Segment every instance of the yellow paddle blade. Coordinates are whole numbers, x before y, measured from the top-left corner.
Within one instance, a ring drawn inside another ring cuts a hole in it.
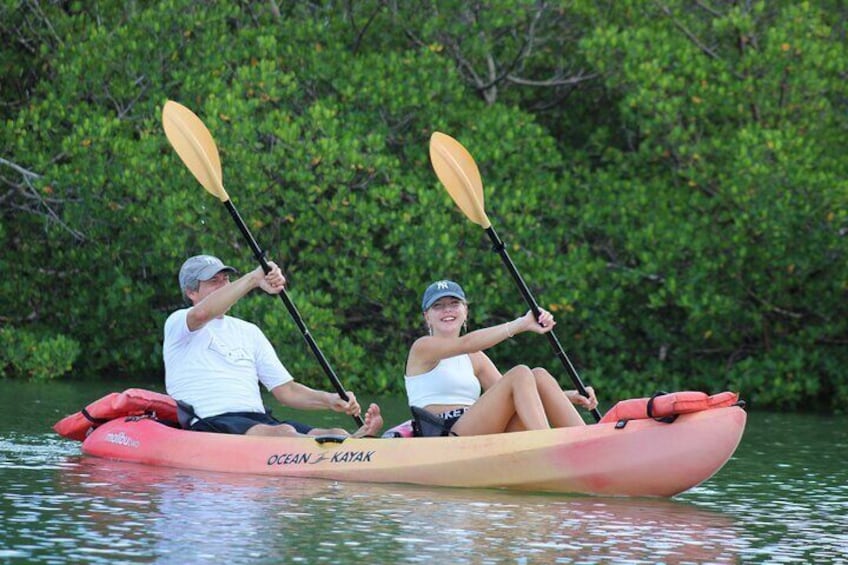
[[[477,165],[468,151],[455,139],[443,133],[435,132],[431,135],[430,144],[430,157],[432,166],[438,178],[459,208],[469,219],[487,230],[491,225],[484,208],[484,200],[481,177]]]
[[[202,186],[209,192],[225,203],[229,198],[222,184],[222,171],[219,154],[214,140],[209,131],[203,123],[191,110],[176,102],[168,100],[163,107],[162,114],[163,127],[167,138],[181,159]]]

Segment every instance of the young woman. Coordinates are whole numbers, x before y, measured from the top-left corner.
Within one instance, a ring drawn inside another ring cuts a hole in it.
[[[411,347],[407,360],[405,382],[409,405],[420,407],[444,419],[451,432],[457,435],[478,435],[514,431],[585,425],[574,404],[590,410],[598,405],[592,388],[587,388],[591,398],[585,398],[576,391],[563,391],[549,372],[542,368],[531,369],[525,365],[517,365],[502,375],[483,351],[522,332],[547,333],[553,329],[555,322],[549,312],[543,311],[537,321],[531,311],[510,322],[461,334],[469,314],[464,290],[454,281],[445,280],[432,283],[424,293],[422,303],[423,316],[430,335],[418,338]]]

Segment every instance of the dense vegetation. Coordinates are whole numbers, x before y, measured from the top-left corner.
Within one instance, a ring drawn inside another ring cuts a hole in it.
[[[212,131],[221,153],[225,186],[256,238],[290,278],[290,296],[343,383],[359,392],[400,392],[406,349],[422,329],[418,300],[425,285],[438,278],[456,278],[471,296],[472,326],[511,319],[527,308],[481,229],[461,215],[440,186],[428,162],[428,136],[437,129],[456,137],[470,150],[482,172],[488,214],[540,303],[558,314],[558,336],[586,382],[595,386],[604,403],[657,390],[737,390],[755,406],[842,410],[848,401],[848,135],[848,8],[838,0],[720,1],[405,2],[366,0],[354,2],[187,1],[104,3],[0,1],[0,117],[0,271],[0,375],[36,379],[108,376],[133,384],[161,376],[161,330],[166,315],[181,304],[175,273],[185,256],[208,251],[247,271],[255,261],[224,207],[197,184],[168,144],[159,121],[165,100],[174,99],[193,109]],[[280,301],[258,296],[240,302],[235,313],[261,324],[294,374],[309,385],[329,386]],[[526,334],[491,351],[502,367],[519,360],[559,370],[546,340]]]

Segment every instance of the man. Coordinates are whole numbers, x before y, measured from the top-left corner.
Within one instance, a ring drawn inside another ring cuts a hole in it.
[[[237,301],[257,287],[270,294],[278,294],[283,291],[286,280],[278,266],[270,261],[271,270],[266,275],[260,267],[230,282],[230,274],[238,272],[212,255],[197,255],[186,260],[179,271],[180,290],[192,306],[172,312],[165,322],[163,352],[167,393],[174,398],[192,406],[195,415],[190,426],[193,430],[252,435],[290,436],[336,434],[348,435],[344,430],[315,428],[293,421],[281,422],[265,412],[259,385],[260,381],[281,404],[298,409],[328,409],[354,416],[361,412],[355,395],[348,391],[349,400],[345,401],[336,394],[315,390],[296,382],[280,361],[268,339],[256,325],[225,314]],[[365,415],[363,426],[351,435],[355,437],[375,436],[382,426],[382,418],[377,404],[371,404]]]

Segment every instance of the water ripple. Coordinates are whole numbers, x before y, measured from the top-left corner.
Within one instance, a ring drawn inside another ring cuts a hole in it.
[[[195,472],[118,463],[80,456],[79,444],[48,434],[8,433],[0,438],[0,561],[115,563],[280,563],[397,562],[504,563],[625,563],[634,565],[664,563],[848,563],[848,475],[844,463],[848,458],[845,420],[826,428],[814,417],[775,418],[753,417],[737,454],[715,478],[673,500],[573,497],[495,491],[356,484]],[[817,458],[813,438],[829,451]]]

